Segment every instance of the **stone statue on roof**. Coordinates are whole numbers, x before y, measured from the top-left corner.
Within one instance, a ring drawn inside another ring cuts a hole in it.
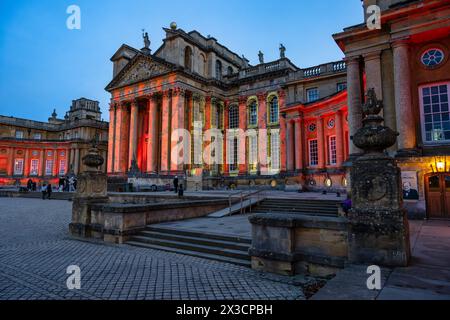
[[[280,58],[285,58],[285,53],[286,49],[282,43],[280,43],[280,48],[279,46],[280,54]]]
[[[261,49],[258,54],[259,59],[259,63],[262,64],[264,63],[264,55],[261,51]]]
[[[151,41],[150,41],[148,33],[143,30],[144,47],[145,49],[149,49],[150,47]]]

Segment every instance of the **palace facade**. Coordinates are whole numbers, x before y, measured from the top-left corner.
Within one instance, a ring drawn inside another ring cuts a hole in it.
[[[349,154],[349,132],[347,120],[346,64],[342,60],[304,69],[298,68],[285,55],[286,48],[280,44],[280,59],[265,63],[263,53],[259,53],[259,65],[252,66],[246,58],[231,51],[212,37],[205,37],[196,31],[186,32],[172,23],[170,28],[164,28],[166,36],[161,47],[152,54],[148,35],[144,34],[144,48],[139,50],[123,44],[111,59],[113,63],[113,79],[105,89],[111,93],[108,168],[109,176],[125,177],[132,172],[142,184],[158,184],[167,182],[176,175],[198,181],[204,188],[252,186],[269,186],[276,188],[344,189],[346,185],[345,172],[341,166]],[[185,129],[189,135],[177,135],[177,129]],[[199,133],[202,138],[199,143],[194,135]],[[174,160],[178,158],[184,159],[181,163]]]
[[[402,170],[405,203],[411,213],[418,217],[439,218],[450,218],[450,111],[449,106],[450,84],[450,0],[363,0],[366,20],[373,12],[367,12],[371,5],[378,5],[381,10],[381,29],[370,29],[365,23],[347,28],[342,32],[334,35],[335,40],[345,54],[347,65],[348,100],[350,136],[361,127],[361,104],[364,92],[369,88],[374,88],[379,99],[383,99],[385,125],[399,132],[398,143],[388,151],[396,157]],[[361,152],[354,145],[350,144],[351,158]]]
[[[70,174],[76,175],[85,169],[81,159],[88,151],[94,138],[99,137],[99,148],[106,160],[107,154],[108,123],[101,120],[101,114],[98,102],[82,98],[73,101],[63,120],[58,118],[55,110],[47,122],[43,122],[4,116],[0,116],[0,185],[26,185],[28,179],[32,179],[35,183],[49,182],[53,184],[57,183],[58,178]],[[106,172],[106,163],[103,168]]]

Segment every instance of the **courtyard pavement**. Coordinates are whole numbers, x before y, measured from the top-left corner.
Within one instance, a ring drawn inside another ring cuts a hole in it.
[[[66,201],[17,198],[0,198],[0,300],[57,299],[116,299],[120,300],[169,299],[197,300],[228,299],[262,299],[266,300],[287,299],[304,299],[301,288],[293,285],[287,277],[259,273],[244,267],[187,256],[125,245],[114,245],[76,240],[68,236],[68,226],[71,216],[71,202]],[[66,270],[69,265],[78,265],[81,269],[81,290],[69,290],[66,285],[67,277]]]

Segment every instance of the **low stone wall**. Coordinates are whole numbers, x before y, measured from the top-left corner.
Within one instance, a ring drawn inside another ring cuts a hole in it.
[[[139,204],[107,203],[89,203],[87,210],[73,210],[84,213],[77,215],[73,214],[72,221],[70,228],[72,234],[78,236],[101,239],[107,242],[116,243],[122,243],[128,240],[129,237],[145,229],[147,225],[163,222],[182,220],[187,219],[205,216],[228,206],[228,200],[214,200],[181,201],[177,201],[161,203]]]
[[[315,216],[298,214],[277,214],[266,213],[253,215],[249,219],[252,225],[252,246],[249,252],[252,258],[252,268],[261,271],[286,275],[305,274],[324,276],[334,274],[345,265],[348,255],[348,226],[347,219],[342,217]]]

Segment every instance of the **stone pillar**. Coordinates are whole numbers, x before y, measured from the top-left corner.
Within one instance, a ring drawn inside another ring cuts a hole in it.
[[[295,132],[295,168],[298,172],[299,171],[303,169],[303,159],[302,128],[302,119],[298,119],[297,118],[294,124]]]
[[[291,172],[292,171],[294,170],[294,152],[295,148],[294,143],[294,123],[288,119],[287,124],[287,171]]]
[[[212,99],[214,99],[210,96],[205,97],[205,124],[204,131],[210,130],[212,125],[211,123],[212,105]],[[212,166],[208,165],[211,161],[211,153],[207,154],[205,153],[203,157],[206,163],[204,164],[204,168],[208,170],[212,170]],[[204,151],[207,146],[205,142],[203,148],[204,149]]]
[[[185,155],[187,154],[185,149],[187,145],[180,134],[173,135],[174,131],[180,129],[184,129],[185,117],[185,90],[181,88],[177,88],[172,91],[172,123],[171,127],[172,129],[172,133],[170,138],[171,144],[171,156],[170,169],[173,174],[183,174],[184,165],[186,161]],[[183,147],[181,151],[177,146],[183,141]],[[177,132],[181,133],[180,131]]]
[[[10,153],[8,159],[8,170],[7,174],[10,178],[11,177],[14,175],[14,169],[15,155],[15,151],[16,151],[14,147],[10,148]]]
[[[80,158],[80,149],[78,148],[76,148],[74,158],[75,156],[74,165],[74,172],[76,175],[79,174],[80,170],[80,162],[79,164]],[[45,162],[45,159],[44,160]]]
[[[336,112],[335,119],[335,124],[336,146],[336,154],[337,166],[341,167],[345,159],[344,160],[345,148],[344,140],[343,121],[343,113],[340,109]]]
[[[325,163],[326,163],[325,159],[326,153],[325,149],[326,149],[325,145],[326,139],[324,139],[324,119],[320,116],[317,120],[317,135],[318,155],[318,168],[321,169],[325,168]]]
[[[158,129],[159,123],[157,115],[158,115],[157,110],[157,96],[153,94],[148,101],[149,117],[148,116],[149,121],[148,126],[149,127],[147,153],[148,151],[147,162],[147,171],[153,174],[157,173],[157,163],[158,147],[159,143]]]
[[[45,162],[46,154],[45,156],[46,151],[47,150],[43,149],[40,151],[40,155],[39,172],[39,176],[44,177],[45,175]]]
[[[409,46],[407,41],[399,41],[394,43],[393,42],[394,70],[395,109],[396,111],[397,129],[400,134],[398,138],[398,145],[399,153],[411,151],[416,147],[416,134],[415,125],[412,108],[411,87],[409,56]]]
[[[366,82],[366,88],[373,88],[378,96],[381,100],[383,96],[382,84],[381,61],[381,52],[374,52],[364,55],[365,66]]]
[[[110,113],[110,118],[108,136],[108,152],[107,171],[111,173],[115,172],[114,171],[115,155],[115,142],[116,138],[115,134],[116,130],[116,104],[111,102],[109,111]],[[71,158],[72,156],[72,150],[71,152]]]
[[[286,152],[287,148],[286,143],[286,132],[285,113],[280,112],[279,116],[280,128],[280,171],[284,173],[287,169],[287,157]],[[282,110],[285,106],[285,101],[286,97],[285,92],[284,90],[280,90],[279,92],[278,90],[279,110]],[[267,107],[265,107],[266,112],[267,114]]]
[[[268,157],[268,131],[264,135],[264,130],[267,130],[267,114],[266,109],[267,109],[266,105],[267,93],[259,93],[258,96],[259,105],[258,106],[258,126],[259,130],[258,139],[258,147],[259,167],[260,171],[264,174],[269,169],[267,161]],[[280,118],[280,126],[282,125],[281,116]],[[283,123],[284,126],[284,120]]]
[[[161,125],[162,123],[161,138],[161,172],[164,174],[168,174],[169,168],[169,154],[170,140],[169,142],[170,137],[169,133],[170,111],[170,99],[171,95],[169,90],[163,91],[162,106],[162,115],[161,113],[162,120]]]
[[[238,153],[239,155],[239,175],[245,175],[248,169],[247,162],[246,138],[245,134],[240,134],[239,139]],[[242,131],[241,133],[246,131],[247,125],[247,97],[241,96],[239,99],[239,127]]]
[[[139,105],[137,100],[133,100],[131,104],[130,119],[130,134],[129,145],[128,164],[128,168],[131,168],[131,165],[133,160],[137,160],[137,152],[138,130],[138,117]]]
[[[116,134],[115,161],[115,173],[120,173],[124,174],[127,172],[128,162],[129,136],[129,114],[128,107],[126,101],[118,107],[116,114]]]
[[[59,153],[58,149],[54,149],[53,152],[53,166],[52,168],[53,174],[52,174],[55,178],[58,174],[58,153]]]
[[[362,97],[360,61],[359,57],[352,57],[346,59],[347,67],[347,82],[348,102],[349,116],[348,114],[349,127],[350,133],[349,131],[350,138],[361,128],[362,124],[362,113],[361,109]],[[350,157],[363,152],[358,148],[350,141],[349,146]]]
[[[24,177],[28,177],[29,176],[30,166],[30,157],[29,155],[30,151],[29,149],[25,149],[24,162],[24,168],[23,175]]]
[[[230,102],[227,100],[225,100],[224,107],[224,129],[223,142],[224,140],[222,152],[223,156],[223,171],[225,175],[229,174],[229,169],[227,149],[227,138],[228,140],[227,130],[229,127],[229,106]]]

